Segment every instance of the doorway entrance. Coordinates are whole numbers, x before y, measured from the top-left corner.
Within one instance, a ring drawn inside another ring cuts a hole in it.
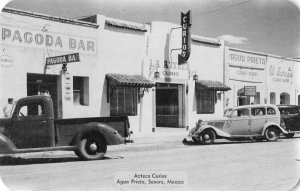
[[[55,118],[59,118],[60,115],[58,111],[59,110],[58,101],[58,90],[57,92],[58,86],[58,82],[59,76],[57,75],[52,75],[36,74],[28,73],[27,76],[27,96],[36,95],[40,95],[43,90],[48,90],[50,95],[53,102],[54,114]]]
[[[157,83],[156,86],[156,126],[159,127],[178,127],[182,126],[183,101],[182,90],[182,85],[175,84]]]

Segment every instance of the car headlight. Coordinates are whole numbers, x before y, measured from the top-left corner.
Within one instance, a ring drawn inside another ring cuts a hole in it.
[[[201,126],[206,125],[208,125],[208,122],[206,121],[202,121],[201,124]]]

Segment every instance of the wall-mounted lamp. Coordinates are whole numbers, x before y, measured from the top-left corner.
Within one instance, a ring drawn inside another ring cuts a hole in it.
[[[221,100],[221,96],[222,92],[218,92],[217,95],[217,100]]]
[[[142,97],[144,96],[145,92],[148,92],[149,91],[148,88],[140,88],[139,91],[139,96]]]
[[[67,72],[67,64],[63,64],[62,67],[62,72],[65,73]]]
[[[197,81],[198,80],[198,76],[196,71],[192,71],[192,73],[190,70],[189,74],[189,78],[190,80],[191,76],[193,76],[193,80]]]
[[[154,74],[154,78],[159,78],[160,77],[160,73],[157,71],[155,71]]]

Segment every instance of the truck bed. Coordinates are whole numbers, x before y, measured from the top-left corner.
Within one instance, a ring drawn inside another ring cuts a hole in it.
[[[118,116],[116,117],[103,117],[81,118],[59,119],[55,119],[55,134],[56,136],[55,141],[55,145],[60,146],[68,145],[72,145],[74,141],[75,140],[72,140],[77,132],[86,124],[92,122],[96,122],[105,124],[112,127],[113,128],[124,138],[129,136],[129,124],[128,117],[126,116]]]

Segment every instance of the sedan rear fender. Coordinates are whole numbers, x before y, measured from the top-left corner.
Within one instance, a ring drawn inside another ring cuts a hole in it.
[[[1,133],[0,134],[0,154],[10,154],[14,153],[17,149],[14,143],[7,137]]]
[[[268,122],[264,124],[264,127],[262,133],[263,131],[262,135],[264,135],[266,129],[271,126],[278,128],[279,131],[280,129],[281,133],[286,134],[287,134],[289,133],[278,124],[273,122]]]
[[[198,134],[205,130],[209,129],[214,131],[216,135],[216,136],[223,137],[230,137],[230,135],[228,133],[224,132],[217,128],[213,126],[207,125],[203,125],[205,126],[200,127],[197,132],[197,134]]]
[[[79,132],[77,134],[76,138],[76,142],[80,141],[84,135],[85,136],[87,134],[96,134],[103,137],[107,145],[116,145],[124,143],[123,137],[113,128],[112,127],[102,123],[92,122],[87,124],[86,124],[83,129]]]

